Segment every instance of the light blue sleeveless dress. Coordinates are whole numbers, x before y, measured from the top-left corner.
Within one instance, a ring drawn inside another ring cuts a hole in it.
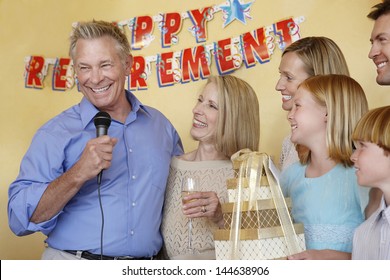
[[[368,196],[369,188],[358,186],[354,168],[347,168],[340,164],[337,165],[327,173],[317,178],[306,178],[305,175],[306,166],[296,162],[281,173],[280,182],[284,195],[292,198],[292,217],[295,222],[304,224],[306,247],[308,249],[329,249],[346,252],[352,252],[352,243],[354,231],[364,220],[364,210],[368,202]]]

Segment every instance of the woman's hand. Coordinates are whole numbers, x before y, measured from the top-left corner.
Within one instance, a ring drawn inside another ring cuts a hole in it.
[[[184,201],[189,201],[183,205],[183,213],[189,218],[197,218],[206,217],[218,225],[219,227],[223,227],[223,216],[220,202],[216,193],[214,192],[196,192],[188,195],[184,197]]]

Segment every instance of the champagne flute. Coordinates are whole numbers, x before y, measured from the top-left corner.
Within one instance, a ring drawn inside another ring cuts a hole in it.
[[[196,176],[185,176],[182,181],[181,192],[182,190],[182,204],[186,204],[195,200],[184,200],[184,197],[192,193],[196,192],[197,188],[198,188],[199,180]],[[188,249],[192,254],[193,252],[192,239],[192,218],[189,218],[188,225]]]

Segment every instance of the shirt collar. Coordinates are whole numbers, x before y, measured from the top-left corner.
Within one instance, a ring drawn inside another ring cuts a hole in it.
[[[381,200],[380,209],[381,215],[385,220],[386,218],[387,223],[390,224],[390,205],[386,206],[385,199],[384,200],[384,195],[383,195]]]
[[[84,129],[87,127],[90,122],[92,122],[94,117],[99,111],[87,98],[83,97],[80,103],[80,113],[81,117],[82,125]],[[132,112],[136,113],[140,112],[150,117],[150,112],[148,112],[148,108],[141,103],[135,96],[134,94],[127,90],[125,90],[125,95],[126,93],[127,98],[132,106],[132,111],[131,110],[130,115]]]
[[[134,94],[127,90],[126,89],[126,94],[127,98],[130,102],[132,106],[132,112],[136,113],[139,111],[146,114],[147,116],[151,117],[151,116],[150,112],[149,112],[147,107],[142,104],[136,97]]]

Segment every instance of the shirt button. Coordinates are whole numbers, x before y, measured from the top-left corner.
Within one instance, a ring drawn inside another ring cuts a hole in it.
[[[136,206],[136,202],[132,202],[132,206],[135,207]]]
[[[130,232],[130,235],[134,235],[134,231],[132,229]]]
[[[129,151],[131,154],[133,150],[130,148]]]
[[[134,174],[132,177],[133,180],[137,178],[136,177]]]

